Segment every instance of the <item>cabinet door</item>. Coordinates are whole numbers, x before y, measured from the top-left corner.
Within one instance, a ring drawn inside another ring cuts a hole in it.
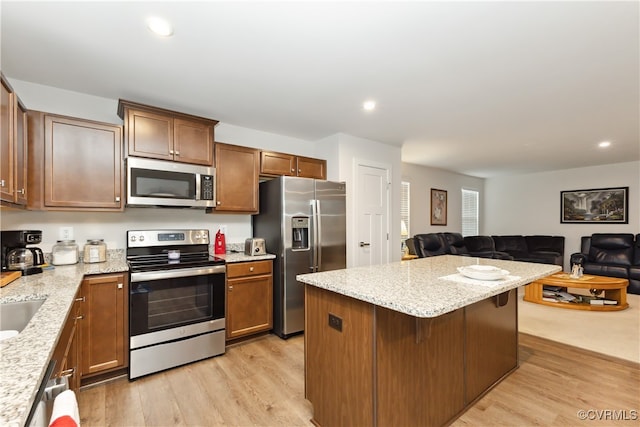
[[[262,276],[256,276],[240,279],[234,279],[228,280],[227,293],[227,339],[235,338],[263,331],[267,331],[271,329],[273,325],[272,320],[272,275],[264,275]]]
[[[16,97],[15,120],[15,151],[16,155],[14,156],[15,162],[15,171],[14,175],[15,179],[15,203],[23,206],[27,204],[27,166],[28,162],[27,153],[27,113],[26,109]]]
[[[257,213],[259,208],[258,203],[259,168],[260,152],[256,149],[219,143],[215,143],[216,192],[216,211],[234,212]]]
[[[312,158],[302,157],[297,157],[297,161],[296,170],[297,176],[302,177],[314,178],[319,179],[326,180],[326,160]]]
[[[261,159],[260,174],[264,175],[285,176],[296,176],[296,167],[295,156],[288,154],[273,152],[269,152],[261,151]]]
[[[14,196],[13,191],[14,185],[14,173],[13,169],[14,165],[13,122],[14,124],[14,96],[7,83],[1,78],[1,83],[0,102],[1,106],[0,117],[0,200],[14,202]]]
[[[180,162],[205,165],[209,166],[213,166],[213,126],[205,123],[176,118],[174,121],[174,159]]]
[[[82,292],[84,299],[81,342],[81,359],[82,367],[81,372],[84,377],[127,366],[128,360],[128,342],[127,338],[128,322],[128,294],[127,277],[123,274],[108,274],[108,275],[86,276],[82,283]]]
[[[46,114],[44,131],[45,145],[44,167],[45,171],[44,184],[44,203],[46,207],[71,208],[94,208],[98,210],[122,210],[123,176],[123,163],[121,151],[122,130],[120,126]]]
[[[65,323],[56,346],[52,357],[56,364],[53,377],[67,376],[69,380],[69,385],[72,390],[78,390],[80,381],[78,345],[79,339],[79,313],[80,309],[79,296],[82,291],[79,291]]]
[[[129,155],[165,160],[174,160],[173,133],[173,118],[163,115],[145,111],[131,110],[127,110],[125,126],[127,130],[127,143]]]

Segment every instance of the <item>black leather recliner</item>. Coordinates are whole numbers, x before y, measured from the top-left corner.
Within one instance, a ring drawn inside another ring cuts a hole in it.
[[[453,255],[470,256],[469,251],[465,244],[464,239],[461,233],[448,232],[444,232],[442,235],[446,243],[448,248],[448,252]]]
[[[418,234],[413,237],[414,241],[416,255],[421,258],[447,254],[446,243],[440,233],[427,233],[425,234]]]
[[[638,237],[628,233],[596,233],[589,236],[583,236],[581,240],[581,252],[571,254],[571,264],[577,264],[582,265],[585,274],[589,274],[629,279],[628,293],[640,294],[640,261]]]

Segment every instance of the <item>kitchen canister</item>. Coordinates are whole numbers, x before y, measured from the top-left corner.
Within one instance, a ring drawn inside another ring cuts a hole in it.
[[[52,265],[67,265],[74,264],[78,263],[79,259],[79,251],[78,246],[74,240],[58,240],[56,244],[53,245],[52,250]]]
[[[89,239],[85,244],[83,250],[83,263],[96,263],[105,262],[106,260],[107,247],[103,239]]]

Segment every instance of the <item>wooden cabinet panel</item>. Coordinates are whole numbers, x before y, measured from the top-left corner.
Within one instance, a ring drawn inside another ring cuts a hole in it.
[[[8,206],[24,207],[27,203],[27,151],[26,128],[26,110],[2,74],[0,88],[0,102],[1,106],[0,117],[0,201],[8,203]]]
[[[264,175],[287,176],[296,176],[296,157],[289,154],[261,151],[261,166],[260,173]]]
[[[256,149],[220,143],[215,143],[216,192],[216,212],[234,212],[257,213],[259,209],[258,198],[259,172],[260,152]]]
[[[82,373],[83,377],[99,374],[103,372],[126,367],[128,363],[128,291],[127,275],[121,273],[85,277],[81,285],[82,295],[84,299],[81,342]]]
[[[319,179],[326,180],[326,160],[312,158],[302,157],[297,157],[297,176],[302,177],[314,178]]]
[[[123,208],[122,196],[123,192],[123,163],[121,151],[121,130],[120,126],[52,115],[45,115],[44,124],[45,147],[44,166],[45,175],[44,202],[45,207],[86,208],[96,208],[118,210]]]
[[[14,200],[16,204],[23,206],[27,206],[27,180],[28,162],[27,139],[27,110],[16,96],[15,121],[15,154],[14,158],[15,162],[14,174],[15,180],[15,196]]]
[[[13,191],[14,145],[13,131],[14,115],[14,97],[11,89],[7,82],[2,77],[1,81],[0,106],[1,104],[0,118],[0,199],[4,201],[13,202]]]
[[[227,325],[226,336],[228,340],[270,330],[273,326],[273,295],[272,260],[241,263],[235,263],[227,265],[227,291],[226,296],[227,306],[226,321]]]
[[[213,164],[214,157],[213,154],[213,126],[200,122],[181,119],[174,119],[174,148],[175,160],[181,162],[205,165],[209,166]]]
[[[466,380],[466,399],[467,403],[472,401],[505,375],[517,367],[517,299],[516,290],[511,290],[500,295],[480,301],[465,308],[466,336],[465,352]]]
[[[212,166],[214,158],[213,153],[214,129],[217,121],[123,100],[119,100],[118,114],[124,120],[125,140],[128,155],[142,157],[186,163]]]
[[[304,157],[284,153],[261,151],[261,158],[260,174],[267,176],[295,176],[322,179],[326,179],[326,160]]]
[[[57,378],[64,376],[68,377],[70,388],[75,391],[79,390],[80,382],[80,371],[78,346],[80,335],[79,329],[80,313],[80,290],[76,297],[59,338],[52,357],[57,362],[52,376]]]
[[[125,124],[125,128],[127,133],[128,149],[128,154],[130,155],[165,160],[173,160],[173,120],[166,116],[145,111],[132,110],[128,110]]]

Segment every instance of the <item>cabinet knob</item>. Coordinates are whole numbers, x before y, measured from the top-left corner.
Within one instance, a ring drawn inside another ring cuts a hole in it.
[[[122,283],[118,283],[117,288],[119,289],[123,289],[123,285]]]
[[[234,290],[233,289],[233,286],[229,286],[228,289],[230,291]]]
[[[0,185],[1,187],[5,187],[5,180],[0,180]]]
[[[249,270],[251,272],[255,271],[254,270],[254,267],[250,267]]]
[[[178,156],[180,155],[180,152],[179,151],[175,151],[175,155]]]
[[[75,369],[76,368],[72,368],[70,369],[64,370],[60,372],[60,377],[70,377],[74,375]]]
[[[118,196],[115,197],[115,202],[120,202],[120,197]]]
[[[23,187],[22,189],[15,191],[18,193],[23,195],[25,194],[25,190]]]
[[[81,316],[78,316],[74,319],[77,320],[82,320],[84,319],[84,315],[79,315]]]
[[[85,302],[85,298],[84,296],[82,297],[76,298],[75,301],[78,302]]]
[[[302,173],[302,170],[300,169],[298,169],[298,173]]]
[[[221,205],[221,202],[219,201],[216,202],[217,205]]]
[[[169,150],[169,154],[173,155],[174,154],[174,150]]]
[[[293,169],[292,167],[291,172],[294,173],[295,171],[294,167]]]

